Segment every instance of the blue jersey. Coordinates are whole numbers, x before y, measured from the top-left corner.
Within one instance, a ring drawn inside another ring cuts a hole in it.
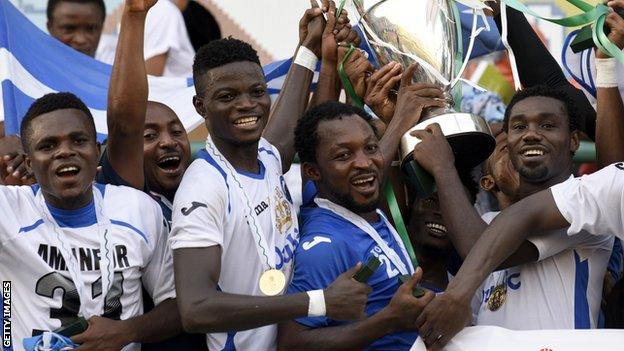
[[[313,204],[309,207],[302,207],[300,215],[300,243],[295,252],[294,274],[287,293],[294,293],[326,288],[342,273],[360,262],[366,263],[370,257],[377,256],[381,263],[378,269],[367,282],[373,289],[368,298],[366,309],[367,316],[371,316],[387,306],[399,286],[400,271],[383,252],[373,239],[366,233],[339,215]],[[387,335],[373,342],[366,350],[409,350],[417,338],[417,332],[402,332]],[[409,266],[407,257],[403,255],[399,245],[382,219],[371,224],[388,246],[396,251],[405,265]],[[337,321],[324,317],[297,318],[298,323],[313,328],[340,326],[350,322]]]

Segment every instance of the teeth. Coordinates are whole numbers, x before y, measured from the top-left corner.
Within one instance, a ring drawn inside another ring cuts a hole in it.
[[[74,166],[67,166],[69,167],[64,167],[60,169],[57,173],[75,172],[79,171],[78,170],[78,168]]]
[[[529,150],[524,151],[523,155],[526,156],[540,156],[544,154],[543,150],[531,149]]]
[[[236,120],[234,122],[235,125],[240,125],[245,126],[254,124],[257,122],[258,118],[257,116],[254,116],[250,117],[245,117],[239,118]]]
[[[430,222],[425,223],[426,227],[434,231],[443,233],[447,233],[447,229],[444,225],[436,223]]]
[[[176,156],[170,156],[165,158],[158,163],[162,163],[170,161],[179,161],[180,159],[180,157]]]
[[[353,184],[358,185],[360,185],[368,182],[372,182],[374,180],[374,176],[369,176],[369,177],[362,179],[353,181]]]

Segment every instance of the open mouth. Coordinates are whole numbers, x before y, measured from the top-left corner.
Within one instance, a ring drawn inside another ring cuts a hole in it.
[[[361,192],[370,192],[375,190],[377,177],[373,174],[367,174],[365,175],[357,176],[352,178],[350,183]]]
[[[521,153],[522,156],[529,158],[533,157],[537,157],[545,155],[545,150],[540,148],[525,148]]]
[[[58,177],[63,178],[70,178],[76,176],[80,172],[80,168],[78,166],[72,165],[64,165],[59,167],[58,167],[55,173]]]
[[[258,116],[244,116],[246,117],[241,117],[236,119],[233,123],[235,126],[244,128],[253,126],[259,121],[260,117]]]
[[[446,237],[447,233],[447,228],[443,225],[439,223],[431,222],[425,222],[425,224],[430,233],[434,236],[439,238]]]
[[[179,170],[181,163],[182,160],[180,156],[176,155],[166,155],[162,157],[157,161],[157,166],[166,173],[175,173]]]

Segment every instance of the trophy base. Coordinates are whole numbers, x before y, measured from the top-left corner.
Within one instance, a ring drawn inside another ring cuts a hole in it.
[[[411,131],[424,129],[431,124],[438,123],[447,139],[455,155],[455,164],[457,168],[462,169],[473,168],[488,158],[495,146],[495,140],[492,136],[487,122],[481,117],[466,113],[445,113],[428,119],[416,125],[402,136],[400,145],[401,165],[402,170],[407,174],[410,182],[420,197],[425,197],[431,194],[435,189],[433,177],[418,165],[413,159],[413,149],[421,140],[410,135]]]

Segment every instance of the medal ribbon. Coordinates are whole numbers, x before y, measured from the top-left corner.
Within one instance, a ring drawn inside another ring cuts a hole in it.
[[[232,179],[237,188],[237,192],[246,206],[246,217],[248,225],[254,238],[254,242],[260,259],[264,262],[265,270],[276,269],[276,256],[275,249],[268,246],[264,232],[253,209],[253,205],[236,174],[237,172],[227,159],[223,156],[213,143],[210,134],[206,142],[206,150],[222,167],[226,172],[228,177]],[[274,188],[271,183],[271,176],[267,175],[270,189],[269,192],[269,209],[271,212],[272,227],[275,232],[277,230],[274,216],[275,206],[271,200],[271,193]],[[291,207],[291,220],[293,215],[294,211]]]
[[[86,319],[103,314],[106,296],[112,285],[114,272],[113,261],[113,251],[112,244],[109,239],[109,230],[110,220],[104,215],[102,203],[103,201],[100,191],[96,188],[92,187],[93,199],[96,212],[97,221],[96,225],[100,244],[100,266],[102,285],[101,301],[99,303],[93,298],[82,277],[79,264],[75,256],[73,255],[68,241],[63,238],[64,231],[58,224],[51,214],[47,206],[40,190],[36,197],[36,201],[45,224],[55,236],[57,240],[57,244],[79,296],[80,304],[79,315]]]
[[[408,256],[406,249],[402,242],[401,238],[393,227],[381,211],[377,210],[377,212],[388,228],[397,243],[400,247],[404,257],[408,263],[407,267],[398,254],[382,239],[377,231],[365,220],[361,217],[347,209],[326,199],[316,197],[314,200],[319,207],[326,209],[335,213],[342,217],[363,231],[371,237],[385,254],[399,270],[402,275],[410,275],[414,273],[414,268],[410,260],[407,260]]]

